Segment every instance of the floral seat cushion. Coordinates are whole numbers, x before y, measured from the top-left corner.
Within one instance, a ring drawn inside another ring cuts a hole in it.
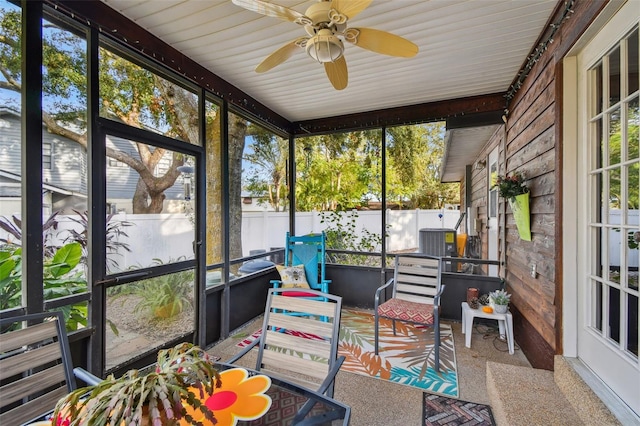
[[[393,298],[378,306],[378,315],[388,318],[424,324],[433,324],[433,305],[414,302]]]

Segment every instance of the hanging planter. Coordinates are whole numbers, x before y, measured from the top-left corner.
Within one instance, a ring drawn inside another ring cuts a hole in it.
[[[530,218],[529,201],[530,193],[528,192],[509,199],[509,204],[514,215],[514,217],[520,238],[525,241],[531,241],[530,222]]]
[[[520,238],[526,241],[531,241],[529,199],[530,195],[529,188],[525,185],[523,175],[517,172],[509,176],[508,174],[504,177],[498,175],[494,185],[498,190],[500,196],[507,199],[513,213]]]

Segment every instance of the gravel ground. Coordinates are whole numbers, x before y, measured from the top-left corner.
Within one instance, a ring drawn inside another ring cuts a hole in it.
[[[106,368],[110,369],[148,350],[174,338],[191,332],[194,328],[194,309],[187,303],[183,312],[169,319],[156,319],[143,310],[136,311],[136,305],[143,299],[138,295],[127,295],[116,298],[109,298],[107,305],[107,311],[106,316],[108,321],[106,332],[107,351],[106,356],[107,363]],[[110,323],[117,329],[117,336],[111,328]]]

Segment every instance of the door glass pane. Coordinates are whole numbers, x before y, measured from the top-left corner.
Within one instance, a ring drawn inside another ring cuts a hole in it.
[[[639,32],[636,28],[628,38],[627,53],[627,73],[628,89],[627,94],[629,95],[640,89],[639,88],[639,73],[638,75],[640,59],[639,58]]]
[[[0,20],[13,22],[13,25],[0,25],[0,63],[3,71],[0,75],[0,132],[0,201],[0,267],[5,268],[5,275],[1,277],[10,280],[0,291],[0,310],[21,306],[21,287],[22,283],[20,271],[22,230],[21,225],[21,202],[22,198],[21,187],[21,156],[22,152],[21,135],[21,38],[21,9],[13,4],[4,0],[0,0]]]
[[[612,106],[620,101],[620,56],[620,48],[618,47],[612,51],[612,53],[608,56],[609,70],[608,82],[609,86],[609,106]]]
[[[594,114],[600,114],[603,109],[603,104],[602,81],[602,63],[599,63],[594,69],[592,74],[594,81],[594,94],[596,98],[595,103],[595,109]]]
[[[594,139],[598,146],[595,152],[595,168],[600,168],[605,166],[604,161],[606,154],[605,149],[605,145],[603,139],[602,122],[599,118],[594,124],[593,128],[595,133],[594,135]]]
[[[639,138],[640,118],[640,114],[638,97],[637,96],[629,102],[628,107],[627,118],[628,144],[627,159],[636,159],[640,158],[639,149]]]
[[[608,145],[609,159],[609,165],[619,164],[621,159],[620,152],[621,154],[621,149],[620,116],[620,110],[616,108],[609,116],[609,141]]]
[[[140,355],[155,351],[164,344],[193,332],[195,319],[194,294],[194,280],[195,274],[192,268],[183,271],[160,276],[107,289],[106,314],[106,369],[110,370]]]
[[[592,326],[596,328],[597,330],[602,331],[602,324],[603,292],[603,285],[599,282],[595,282],[594,294],[593,311]]]
[[[620,292],[617,288],[609,287],[609,304],[608,315],[609,337],[615,341],[619,343],[620,341]]]
[[[627,350],[634,354],[637,358],[638,354],[638,340],[639,332],[638,328],[639,320],[638,315],[639,301],[638,296],[630,294],[627,297],[628,323],[627,340]],[[635,280],[635,289],[638,290],[637,279],[637,274]]]
[[[101,47],[99,51],[100,97],[100,117],[118,121],[128,125],[158,132],[172,138],[194,144],[200,145],[198,115],[198,100],[196,94],[171,81],[166,79],[151,71],[136,64],[106,47]]]
[[[166,264],[195,258],[193,246],[195,231],[193,211],[196,194],[194,186],[196,173],[194,157],[166,149],[156,147],[132,140],[107,136],[107,200],[110,210],[110,220],[124,225],[119,232],[109,234],[109,222],[107,232],[106,260],[109,273],[137,269],[152,266],[158,263]],[[142,173],[137,172],[133,167],[142,168]]]

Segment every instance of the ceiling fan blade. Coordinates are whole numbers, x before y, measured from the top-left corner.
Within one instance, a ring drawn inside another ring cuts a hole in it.
[[[343,55],[340,58],[333,62],[328,62],[324,63],[325,71],[331,83],[336,90],[341,90],[347,87],[348,81],[348,73],[346,61]]]
[[[367,28],[350,28],[346,31],[345,40],[365,49],[382,54],[399,57],[412,57],[416,55],[419,49],[417,45],[404,38],[384,31]]]
[[[304,17],[304,15],[292,9],[276,4],[270,3],[260,0],[231,0],[236,5],[251,11],[265,15],[270,17],[274,17],[293,22]]]
[[[351,19],[355,16],[360,13],[369,6],[372,0],[332,0],[331,7]]]
[[[268,56],[255,68],[255,72],[260,73],[268,71],[278,65],[284,62],[288,59],[295,53],[296,49],[300,48],[302,42],[308,39],[305,37],[301,37],[286,44],[281,47],[272,53]]]

